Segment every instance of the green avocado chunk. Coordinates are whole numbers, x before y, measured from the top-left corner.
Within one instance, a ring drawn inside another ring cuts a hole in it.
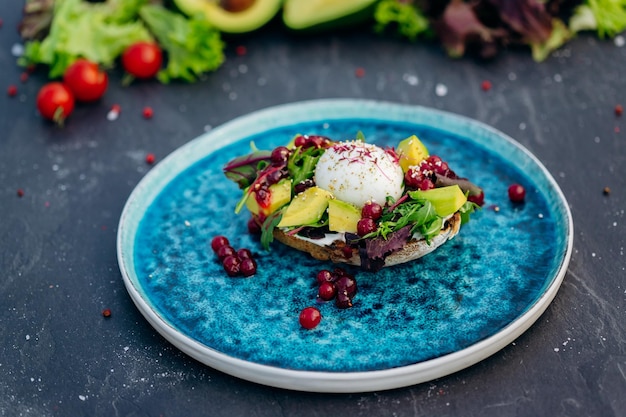
[[[329,231],[341,232],[356,233],[357,231],[357,224],[361,217],[361,210],[357,207],[349,203],[334,199],[329,201],[328,213],[329,217]]]
[[[299,31],[320,31],[333,29],[345,26],[357,24],[373,18],[374,11],[377,0],[285,0],[283,11],[283,21],[288,28]]]
[[[217,29],[222,32],[229,33],[244,33],[253,31],[263,26],[271,20],[279,11],[284,0],[177,0],[173,0],[177,7],[184,13],[191,16],[198,13],[203,14],[210,23]]]
[[[318,187],[314,186],[298,194],[294,197],[283,215],[277,227],[290,227],[308,225],[313,224],[319,221],[328,207],[328,202],[332,197],[331,193]]]
[[[445,217],[454,213],[460,209],[464,205],[467,200],[467,198],[461,189],[458,185],[451,185],[422,191],[420,190],[409,192],[410,196],[415,199],[422,199],[430,201],[437,214],[441,217]]]

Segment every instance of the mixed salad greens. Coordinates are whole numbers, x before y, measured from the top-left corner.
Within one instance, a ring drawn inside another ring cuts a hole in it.
[[[165,83],[177,79],[194,82],[201,74],[219,69],[224,60],[224,44],[220,32],[201,14],[187,17],[164,0],[25,0],[24,16],[18,30],[25,41],[25,53],[18,61],[22,65],[44,64],[49,67],[49,78],[59,78],[69,65],[81,56],[106,68],[111,68],[126,47],[140,41],[155,41],[164,49],[167,64],[156,78]],[[451,57],[460,57],[471,51],[483,57],[492,57],[508,45],[522,45],[530,47],[534,60],[542,61],[581,31],[594,31],[599,38],[613,38],[626,28],[626,0],[379,0],[372,9],[370,29],[382,34],[391,33],[411,41],[430,39],[440,43]]]
[[[95,3],[79,0],[27,0],[25,8],[25,15],[20,25],[20,33],[26,41],[24,54],[18,62],[23,65],[44,64],[49,66],[49,78],[61,77],[67,68],[79,58],[85,58],[106,68],[111,68],[126,48],[140,41],[157,41],[167,55],[167,65],[156,75],[160,81],[166,83],[175,78],[193,82],[203,73],[217,69],[224,61],[224,44],[219,33],[201,16],[186,17],[168,9],[158,2],[147,0],[111,0]]]
[[[476,0],[472,1],[456,0],[382,0],[378,5],[375,16],[378,32],[393,31],[401,37],[414,40],[421,36],[438,39],[450,56],[456,57],[464,55],[468,50],[476,50],[479,55],[488,58],[496,55],[499,50],[508,45],[525,45],[530,46],[535,61],[542,61],[553,51],[559,48],[579,32],[585,30],[595,31],[600,38],[613,37],[626,29],[626,0]]]

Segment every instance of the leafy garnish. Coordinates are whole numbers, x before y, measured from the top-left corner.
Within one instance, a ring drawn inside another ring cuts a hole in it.
[[[261,236],[260,240],[261,244],[264,249],[269,250],[270,246],[274,239],[273,233],[276,227],[280,221],[283,215],[284,209],[280,209],[268,215],[261,226]]]
[[[403,2],[395,0],[382,0],[377,6],[374,17],[377,23],[375,29],[377,32],[382,33],[395,26],[396,31],[400,36],[405,37],[412,41],[416,40],[418,36],[428,33],[430,26],[428,18],[422,12],[418,7],[408,2]]]
[[[224,47],[218,31],[202,16],[193,16],[189,18],[167,9],[154,0],[109,0],[98,2],[79,0],[56,0],[52,8],[52,1],[30,0],[27,4],[24,18],[20,25],[20,31],[26,42],[23,56],[18,59],[18,63],[23,66],[42,64],[49,66],[49,78],[61,77],[69,65],[79,58],[85,58],[106,68],[111,67],[127,47],[141,41],[154,41],[155,36],[166,53],[168,65],[156,76],[164,84],[175,78],[194,82],[202,73],[214,70],[222,64],[224,59],[223,51]]]
[[[326,149],[311,147],[307,148],[296,148],[291,154],[288,161],[287,166],[290,178],[293,180],[292,184],[296,185],[305,180],[313,177],[317,162]]]
[[[570,26],[574,26],[573,30],[590,29],[595,29],[600,38],[613,37],[626,29],[626,0],[586,0],[585,3],[576,8],[575,14],[570,21]],[[581,24],[585,20],[586,25]]]
[[[263,151],[257,150],[249,154],[235,158],[224,166],[223,171],[227,178],[237,183],[240,189],[244,189],[250,186],[257,177],[258,172],[264,168],[269,163],[271,155],[271,151]]]
[[[224,46],[219,33],[202,15],[195,15],[187,19],[181,15],[170,11],[162,7],[149,5],[141,8],[139,13],[168,55],[167,66],[156,75],[161,82],[166,83],[173,79],[180,79],[191,82],[195,81],[201,74],[217,69],[225,61],[223,52]]]
[[[108,67],[112,66],[115,60],[127,47],[136,42],[152,40],[152,36],[140,21],[126,21],[127,12],[120,16],[116,13],[114,8],[106,7],[108,3],[91,3],[79,0],[56,1],[49,33],[42,41],[34,40],[26,43],[24,54],[18,61],[21,65],[27,66],[33,64],[45,64],[49,66],[49,78],[55,78],[61,76],[67,67],[73,63],[79,56]],[[134,0],[126,3],[136,5],[142,3],[146,0]]]
[[[424,236],[427,240],[439,233],[440,227],[435,232],[433,229],[433,223],[439,218],[431,203],[427,200],[414,199],[408,195],[408,197],[403,196],[404,201],[398,204],[393,204],[384,211],[379,222],[377,230],[364,236],[364,239],[377,238],[387,239],[393,233],[405,227],[410,226],[411,233],[419,233]]]
[[[470,219],[470,215],[476,211],[482,209],[479,205],[469,201],[467,201],[459,210],[459,211],[461,218],[461,224],[463,224],[467,223]]]

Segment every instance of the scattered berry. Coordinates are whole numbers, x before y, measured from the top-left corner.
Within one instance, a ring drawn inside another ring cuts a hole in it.
[[[343,290],[339,290],[335,299],[335,303],[338,308],[343,309],[349,308],[353,306],[351,297],[347,294],[347,291]]]
[[[524,201],[526,192],[523,186],[522,186],[518,184],[512,184],[508,189],[508,195],[510,200],[515,203],[520,203]]]
[[[327,281],[321,284],[318,289],[318,296],[321,300],[325,301],[329,301],[335,298],[337,291],[337,287],[333,282]]]
[[[616,116],[621,116],[623,113],[623,106],[621,104],[617,104],[614,109],[614,112]]]
[[[300,325],[306,329],[312,329],[316,327],[320,322],[322,317],[320,312],[317,308],[313,307],[305,307],[301,312],[299,316],[299,321]]]
[[[28,80],[29,76],[30,75],[26,72],[22,72],[20,75],[20,80],[23,84],[24,83]]]
[[[241,56],[243,56],[247,54],[247,49],[245,46],[241,45],[239,46],[237,46],[235,50],[236,55]]]
[[[345,270],[341,268],[336,268],[332,272],[325,269],[319,271],[316,275],[316,281],[318,285],[318,299],[324,301],[330,301],[334,299],[337,307],[342,309],[352,307],[352,300],[357,292],[357,286],[356,279]]]
[[[228,245],[224,245],[220,247],[219,247],[216,253],[217,255],[219,260],[223,262],[227,257],[232,256],[237,256],[237,252],[236,251],[232,246]]]
[[[252,254],[250,250],[246,248],[242,248],[236,251],[237,255],[241,260],[246,259],[253,259]]]
[[[24,191],[22,189],[18,189],[17,192],[17,196],[21,198],[22,197],[24,196]]]
[[[324,269],[319,271],[316,275],[316,279],[317,283],[321,285],[325,282],[330,282],[334,280],[333,275],[331,271]]]
[[[355,75],[357,78],[361,78],[365,76],[365,69],[361,67],[359,67],[355,69]]]
[[[607,186],[603,188],[603,194],[605,195],[609,195],[611,193],[611,189]]]
[[[215,253],[223,246],[228,246],[230,245],[229,241],[225,236],[219,235],[214,237],[211,241],[211,247]]]
[[[481,89],[484,91],[488,91],[492,88],[492,84],[490,81],[486,80],[483,80],[481,84]]]
[[[151,107],[147,106],[143,108],[142,114],[145,119],[151,119],[153,116],[153,110]]]
[[[257,272],[257,265],[255,260],[251,258],[241,258],[240,269],[241,274],[245,277],[249,277],[253,275]]]
[[[152,165],[155,161],[156,158],[154,154],[152,153],[148,153],[150,154],[147,154],[145,159],[146,163]]]
[[[241,266],[241,262],[236,255],[231,255],[225,257],[222,262],[223,267],[227,274],[232,277],[237,276],[240,272]]]
[[[17,87],[16,86],[12,84],[11,86],[10,84],[7,90],[7,93],[9,97],[13,97],[17,95],[18,91]]]
[[[107,318],[111,317],[111,313],[112,314],[110,309],[108,308],[107,308],[102,311],[102,316],[106,318]]]
[[[249,277],[257,273],[257,264],[253,257],[252,252],[246,248],[242,248],[236,251],[230,244],[229,240],[225,236],[217,235],[211,241],[211,248],[217,256],[227,274],[232,277],[241,275],[245,277]]]

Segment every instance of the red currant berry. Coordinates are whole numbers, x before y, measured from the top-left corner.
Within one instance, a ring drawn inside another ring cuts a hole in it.
[[[232,246],[228,245],[224,245],[219,248],[216,253],[220,261],[224,261],[224,259],[230,256],[235,256],[237,255],[235,250]]]
[[[323,269],[325,270],[321,270],[317,273],[316,278],[317,283],[321,285],[322,283],[327,282],[332,282],[333,280],[333,275],[330,270]]]
[[[435,188],[435,186],[433,182],[430,178],[425,178],[419,182],[418,188],[421,190],[427,190]]]
[[[348,296],[352,297],[356,294],[357,290],[357,285],[356,281],[353,277],[348,275],[344,275],[337,280],[335,284],[339,292],[345,291]]]
[[[327,301],[332,300],[335,296],[337,292],[337,288],[334,283],[326,281],[321,284],[318,289],[318,294],[319,298],[325,301]]]
[[[147,106],[143,108],[142,113],[142,114],[145,119],[150,119],[152,118],[154,113],[152,108],[148,106]]]
[[[241,262],[235,255],[231,255],[224,258],[222,262],[223,267],[227,274],[232,277],[237,276],[240,272]]]
[[[254,235],[260,235],[262,231],[261,227],[257,221],[254,217],[252,217],[248,220],[247,225],[247,227],[249,234]]]
[[[246,259],[253,259],[252,254],[250,250],[246,248],[242,248],[237,251],[237,255],[241,260]]]
[[[357,226],[357,234],[360,236],[364,236],[377,230],[377,226],[374,220],[370,218],[362,218],[358,221]]]
[[[480,206],[483,206],[484,204],[484,192],[482,191],[481,190],[480,194],[470,195],[468,197],[468,201],[472,202]]]
[[[283,146],[279,146],[272,151],[270,158],[273,165],[278,166],[282,166],[286,165],[290,155],[290,151],[287,147]]]
[[[339,290],[337,293],[335,300],[335,303],[338,308],[343,309],[349,308],[353,306],[352,299],[350,298],[345,290],[343,291]]]
[[[219,235],[213,238],[211,242],[211,246],[214,252],[217,252],[220,247],[229,245],[229,241],[225,236]]]
[[[363,207],[361,211],[361,216],[364,218],[369,218],[374,220],[378,220],[381,216],[383,210],[381,205],[375,202],[367,202]]]
[[[334,281],[340,278],[340,277],[348,275],[347,271],[344,269],[340,267],[336,267],[333,271],[332,276],[333,274],[333,281]]]
[[[512,184],[508,189],[508,195],[510,200],[515,203],[520,203],[524,201],[526,192],[523,186],[522,186],[518,184]]]
[[[241,273],[244,277],[248,277],[254,275],[257,271],[257,265],[253,258],[244,258],[242,259],[241,260],[240,267],[240,271]]]
[[[319,149],[322,148],[327,148],[331,145],[331,140],[324,136],[314,135],[308,137],[308,145]]]
[[[304,135],[300,135],[296,137],[294,141],[294,145],[297,147],[305,147],[305,146],[307,143],[308,142],[307,137],[303,136]]]
[[[313,307],[305,307],[301,312],[299,316],[299,321],[300,325],[306,329],[312,329],[316,327],[320,322],[322,317],[320,312],[317,308]]]

